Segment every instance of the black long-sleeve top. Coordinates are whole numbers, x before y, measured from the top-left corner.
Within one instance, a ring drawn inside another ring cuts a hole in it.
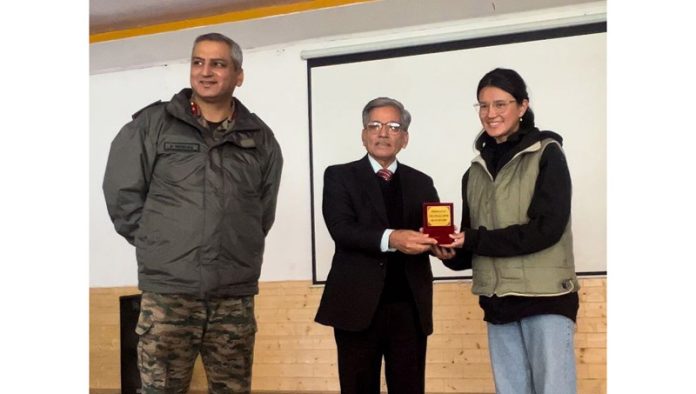
[[[497,229],[489,229],[482,227],[472,230],[469,206],[467,200],[468,170],[462,178],[462,219],[460,227],[465,234],[465,241],[462,249],[458,250],[455,258],[444,262],[446,266],[458,270],[470,268],[473,254],[495,257],[507,257],[533,253],[552,246],[560,239],[570,218],[571,204],[571,181],[565,157],[560,147],[553,143],[544,150],[540,159],[540,166],[533,197],[527,212],[530,222]],[[530,316],[544,314],[560,314],[575,321],[579,304],[577,291],[566,295],[549,297],[497,296],[479,296],[479,303],[484,311],[484,321],[496,324],[510,323]],[[562,144],[562,138],[558,134],[548,131],[540,131],[536,128],[520,129],[504,142],[500,144],[483,132],[476,145],[491,175],[495,178],[502,167],[518,153],[536,142],[546,138],[553,138]]]

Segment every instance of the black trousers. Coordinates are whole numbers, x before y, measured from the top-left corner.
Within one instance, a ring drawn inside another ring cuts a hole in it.
[[[388,392],[395,394],[423,394],[425,383],[425,361],[427,342],[427,336],[422,333],[415,308],[410,302],[380,304],[369,328],[365,331],[357,332],[334,329],[338,355],[338,365],[341,394],[380,394],[380,377],[382,356],[385,361],[385,374]]]

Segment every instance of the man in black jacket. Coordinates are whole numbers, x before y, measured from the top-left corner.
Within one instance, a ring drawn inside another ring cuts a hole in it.
[[[328,167],[324,174],[323,214],[328,229],[335,243],[335,253],[315,321],[333,327],[337,346],[341,393],[379,394],[381,361],[384,356],[387,386],[390,392],[405,394],[424,392],[427,335],[432,334],[432,273],[427,252],[436,240],[418,231],[422,224],[422,203],[439,201],[431,177],[396,161],[396,154],[408,144],[410,115],[398,100],[382,97],[370,101],[363,110],[362,140],[368,154],[358,161]]]
[[[112,143],[103,184],[108,211],[117,232],[136,247],[139,287],[142,291],[141,311],[136,331],[139,335],[138,360],[144,393],[187,393],[196,357],[201,354],[211,393],[250,393],[255,326],[253,295],[257,294],[265,237],[273,224],[283,159],[280,148],[270,128],[233,96],[234,89],[243,83],[242,52],[236,43],[224,35],[211,33],[197,37],[192,51],[190,74],[191,89],[184,89],[167,102],[157,102],[141,110],[121,130]]]

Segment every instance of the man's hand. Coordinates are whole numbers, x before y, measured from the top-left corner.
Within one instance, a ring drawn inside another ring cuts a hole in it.
[[[437,241],[425,234],[411,230],[394,230],[389,237],[389,247],[394,248],[404,253],[413,255],[422,253],[430,250],[431,245],[436,245]]]
[[[454,258],[456,253],[454,249],[440,246],[436,245],[432,245],[431,249],[431,253],[436,257],[441,260],[448,260]]]

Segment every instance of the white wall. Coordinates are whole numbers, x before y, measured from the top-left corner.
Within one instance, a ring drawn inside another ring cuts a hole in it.
[[[350,40],[338,42],[328,36],[324,39],[245,51],[245,83],[235,93],[249,108],[257,113],[273,129],[282,148],[285,160],[278,204],[276,222],[267,239],[261,281],[311,279],[311,251],[307,73],[305,61],[301,59],[300,52],[356,43]],[[90,82],[90,287],[128,286],[137,285],[135,252],[132,246],[115,233],[107,214],[101,191],[101,184],[110,142],[132,113],[158,99],[167,100],[182,87],[188,86],[188,53],[182,53],[181,62],[161,66],[91,75]],[[399,39],[440,33],[441,27],[421,26],[406,32],[385,32],[366,39],[360,39],[360,43]],[[515,17],[507,14],[505,23],[515,23]],[[546,12],[544,18],[554,18],[553,13]],[[459,26],[465,27],[470,21],[460,21]],[[137,38],[129,41],[137,46]],[[528,15],[519,18],[527,21]],[[360,137],[356,131],[356,142]],[[359,120],[359,112],[354,115]]]
[[[235,94],[253,111],[260,115],[274,131],[283,151],[285,161],[275,224],[267,238],[262,280],[280,280],[307,279],[311,277],[311,248],[309,234],[310,218],[309,207],[309,164],[306,67],[299,54],[301,47],[274,48],[245,53],[245,80],[243,85]],[[182,88],[188,86],[188,61],[165,66],[95,75],[90,78],[91,105],[90,176],[90,287],[136,285],[137,279],[134,248],[118,235],[113,228],[107,213],[101,190],[101,184],[110,143],[118,131],[138,109],[158,99],[167,100]]]

